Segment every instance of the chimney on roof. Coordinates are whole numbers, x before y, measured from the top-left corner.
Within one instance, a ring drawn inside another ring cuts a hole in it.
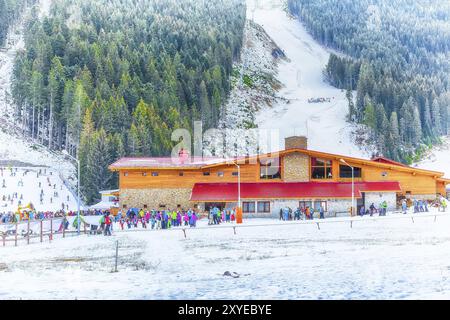
[[[308,138],[305,136],[293,136],[289,137],[286,137],[285,140],[285,149],[296,149],[294,148],[307,149],[308,147]]]
[[[189,152],[183,148],[179,151],[178,155],[179,157],[179,159],[181,164],[183,164],[187,162],[189,158]]]

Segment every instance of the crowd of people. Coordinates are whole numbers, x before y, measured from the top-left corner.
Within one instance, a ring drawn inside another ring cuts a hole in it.
[[[119,223],[121,230],[126,229],[137,228],[139,224],[145,229],[149,228],[158,230],[161,229],[169,229],[173,227],[179,227],[183,226],[196,227],[197,221],[199,218],[198,214],[193,209],[185,210],[173,210],[169,209],[165,210],[156,210],[144,211],[144,209],[137,210],[135,209],[130,209],[126,212],[119,211],[119,213],[115,216],[114,221]]]
[[[298,207],[294,212],[291,208],[287,207],[281,208],[279,212],[279,220],[287,221],[292,220],[314,220],[314,215],[317,214],[319,219],[325,219],[325,210],[323,206],[320,206],[317,210],[313,207],[307,206],[303,207]]]
[[[176,227],[185,227],[196,228],[198,219],[201,219],[201,215],[192,209],[186,210],[182,209],[170,210],[172,209],[156,210],[137,209],[133,208],[126,211],[119,210],[115,215],[109,211],[97,210],[82,211],[81,214],[82,218],[90,216],[99,216],[99,220],[97,224],[90,224],[82,220],[87,225],[95,232],[110,235],[115,223],[122,230],[126,230],[139,228],[155,230],[164,230]],[[67,217],[77,216],[77,211],[70,211],[66,212],[62,210],[55,212],[44,212],[36,211],[32,205],[27,209],[23,211],[0,213],[0,224],[7,224],[20,222],[45,220],[53,218],[64,218],[63,227],[64,225],[66,230],[69,226]],[[325,219],[326,210],[322,205],[317,208],[310,206],[299,207],[294,211],[288,207],[281,208],[279,212],[279,219],[284,221],[297,220],[312,220],[316,217],[320,219]],[[439,197],[436,201],[431,202],[425,200],[415,199],[408,200],[404,199],[401,203],[401,211],[405,214],[411,211],[414,213],[429,212],[429,206],[437,207],[439,211],[446,212],[447,206],[447,200],[443,197]],[[236,209],[221,209],[214,207],[209,210],[207,217],[208,219],[208,225],[217,225],[223,223],[234,223],[236,220]],[[364,205],[359,208],[358,215],[362,216],[378,214],[380,216],[386,216],[388,205],[386,201],[382,201],[377,207],[373,202],[367,209]],[[76,218],[72,224],[76,229],[79,222]]]
[[[236,218],[236,210],[234,209],[225,209],[221,210],[217,207],[214,207],[209,210],[208,215],[208,225],[218,225],[222,223],[222,222],[229,223],[235,222]]]

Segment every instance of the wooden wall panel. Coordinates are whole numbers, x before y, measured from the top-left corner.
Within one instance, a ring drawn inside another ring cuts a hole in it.
[[[129,176],[124,176],[124,171],[120,171],[120,178],[119,185],[121,189],[162,188],[192,188],[195,183],[222,183],[238,182],[238,177],[231,174],[238,171],[235,165],[223,165],[223,166],[200,170],[182,170],[185,176],[179,176],[180,170],[147,170],[147,176],[142,175],[143,170],[127,171]],[[362,168],[362,178],[354,181],[399,181],[404,195],[408,190],[411,194],[430,195],[445,192],[445,185],[437,181],[435,177],[416,173],[406,172],[390,169],[380,168],[375,166],[354,164],[348,161],[349,164]],[[241,164],[241,182],[258,182],[262,183],[269,182],[282,181],[281,179],[275,180],[261,180],[259,176],[259,164]],[[313,181],[326,182],[332,181],[337,182],[351,182],[351,178],[339,178],[339,161],[334,158],[329,158],[333,163],[333,178]],[[210,171],[210,176],[203,176],[203,171]],[[158,172],[159,176],[153,177],[151,172]],[[224,172],[223,177],[218,176],[218,172]],[[387,176],[382,175],[387,172]]]
[[[233,165],[233,166],[226,165],[221,167],[212,168],[208,170],[157,170],[147,171],[147,176],[142,175],[143,171],[127,171],[129,176],[124,176],[124,172],[120,172],[120,188],[123,189],[154,188],[192,188],[195,183],[204,183],[237,182],[239,177],[231,175],[233,172],[237,172],[237,167]],[[254,182],[258,180],[259,176],[259,165],[241,165],[241,182]],[[204,171],[210,172],[210,176],[203,176]],[[152,176],[152,172],[159,172],[157,177]],[[223,172],[224,176],[222,177],[218,176],[218,172]],[[183,172],[184,176],[179,176],[179,172]]]

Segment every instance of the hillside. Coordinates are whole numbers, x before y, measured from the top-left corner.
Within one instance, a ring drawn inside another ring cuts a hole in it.
[[[171,140],[171,132],[177,128],[191,129],[194,120],[202,120],[205,128],[215,127],[219,119],[220,107],[230,93],[229,81],[232,71],[232,62],[239,58],[246,7],[238,0],[216,2],[189,0],[178,1],[144,0],[133,2],[105,0],[88,1],[72,0],[54,0],[49,16],[43,19],[30,18],[25,22],[24,51],[18,51],[13,70],[12,98],[17,107],[13,116],[21,125],[24,135],[52,150],[67,149],[74,157],[77,153],[84,168],[81,178],[81,185],[89,203],[98,199],[98,190],[112,188],[117,184],[116,177],[107,169],[108,165],[122,156],[152,156],[167,155],[175,144]]]
[[[441,136],[449,134],[450,122],[450,89],[449,85],[450,53],[450,2],[435,0],[363,0],[359,1],[345,0],[288,0],[288,10],[301,21],[318,42],[345,54],[346,56],[331,55],[325,70],[327,81],[337,87],[347,90],[356,90],[356,103],[349,108],[349,118],[356,123],[362,123],[368,125],[371,138],[376,144],[378,151],[384,156],[409,164],[420,159],[426,147],[440,142]]]
[[[221,123],[222,127],[228,129],[225,133],[228,141],[237,145],[236,153],[245,153],[252,154],[263,151],[276,151],[284,148],[284,137],[295,134],[308,136],[309,148],[334,153],[340,153],[361,157],[370,157],[373,149],[364,133],[364,126],[348,124],[345,118],[348,110],[348,101],[345,92],[326,83],[322,73],[328,61],[331,51],[318,44],[307,32],[301,23],[285,12],[284,1],[274,0],[262,2],[247,0],[247,22],[245,30],[245,39],[240,62],[235,65],[236,75],[235,81],[229,102],[225,107]],[[275,138],[260,146],[260,151],[255,148],[256,143],[262,141],[256,132],[242,130],[250,128],[262,129]],[[209,152],[214,149],[217,139],[207,143]],[[325,102],[309,103],[309,99],[325,98]]]

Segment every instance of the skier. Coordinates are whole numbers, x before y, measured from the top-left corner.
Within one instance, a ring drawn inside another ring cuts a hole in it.
[[[441,205],[443,212],[446,212],[447,204],[447,202],[445,198],[441,196]]]
[[[294,220],[300,220],[301,211],[300,208],[297,208],[295,212],[294,213]]]
[[[370,210],[370,216],[372,217],[374,213],[376,210],[374,203],[372,203],[369,208]]]
[[[320,219],[325,219],[324,216],[324,208],[322,205],[320,208]]]
[[[361,217],[363,217],[365,213],[365,207],[363,206],[360,208],[360,212],[359,213]]]
[[[196,227],[197,216],[196,216],[195,212],[193,212],[190,220],[190,227]]]
[[[106,213],[104,216],[104,227],[105,225],[104,234],[106,236],[111,236],[111,229],[110,231],[112,220],[111,222],[110,216]]]
[[[402,202],[402,210],[403,214],[407,214],[407,201],[404,199]]]

